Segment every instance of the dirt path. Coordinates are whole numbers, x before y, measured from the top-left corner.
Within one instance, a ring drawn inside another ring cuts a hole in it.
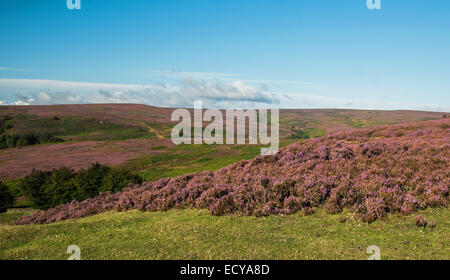
[[[164,136],[160,134],[160,133],[150,126],[144,122],[141,122],[140,124],[147,128],[149,131],[150,132],[154,133],[157,137],[159,139],[163,139],[164,137]]]

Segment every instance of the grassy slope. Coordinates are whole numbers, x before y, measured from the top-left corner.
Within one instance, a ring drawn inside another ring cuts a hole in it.
[[[258,258],[263,259],[366,259],[365,248],[373,244],[380,246],[382,257],[389,259],[450,259],[448,230],[450,210],[446,209],[426,210],[426,217],[434,219],[438,224],[437,228],[421,230],[414,225],[413,217],[395,217],[369,225],[352,218],[345,224],[338,223],[339,217],[351,215],[346,213],[332,216],[321,213],[301,218],[297,216],[257,218],[249,217],[212,217],[206,211],[193,210],[173,211],[162,213],[142,213],[134,211],[123,213],[107,213],[75,221],[68,221],[49,225],[15,226],[8,225],[30,209],[15,209],[0,215],[0,259],[67,259],[65,251],[69,244],[78,244],[82,250],[82,259],[171,259],[175,258],[202,259]],[[208,169],[215,170],[238,160],[251,158],[259,154],[259,146],[192,145],[169,148],[161,154],[149,156],[130,161],[126,164],[136,169],[148,180],[179,175]],[[420,112],[390,112],[315,110],[295,110],[281,112],[281,134],[285,139],[297,134],[304,138],[320,136],[327,132],[337,129],[414,121],[440,117],[440,114]],[[148,107],[136,112],[128,110],[133,116],[120,116],[119,121],[110,116],[105,120],[109,125],[102,129],[94,128],[89,120],[82,131],[65,130],[68,141],[139,138],[157,138],[151,131],[143,132],[149,126],[165,137],[169,136],[170,126]],[[93,106],[88,106],[90,117],[95,119],[101,111]],[[139,118],[146,117],[145,125],[140,122],[124,122],[128,117]],[[78,127],[79,123],[68,117],[69,121],[63,127]],[[104,112],[116,112],[119,107],[106,108]],[[54,114],[47,114],[46,118],[51,118]],[[72,106],[75,113],[79,109]]]
[[[233,163],[242,160],[248,160],[260,155],[261,150],[261,146],[257,145],[205,145],[181,145],[170,148],[164,153],[153,155],[129,162],[126,166],[135,170],[139,170],[139,174],[147,181],[153,181],[165,177],[174,177],[185,174],[208,170],[214,171]],[[282,140],[279,147],[283,147],[297,140]]]
[[[211,216],[207,211],[187,209],[153,213],[133,211],[125,212],[110,212],[74,221],[67,221],[46,225],[16,226],[0,225],[0,259],[67,259],[66,247],[73,244],[80,246],[82,259],[359,259],[364,260],[369,256],[365,251],[368,246],[375,245],[380,246],[382,259],[448,259],[450,255],[450,238],[448,234],[450,209],[430,209],[423,212],[427,219],[432,219],[437,222],[436,228],[419,228],[414,225],[414,216],[403,217],[393,216],[386,220],[368,224],[362,222],[345,212],[337,215],[329,215],[321,212],[308,216],[273,216],[261,218],[228,216],[221,217]],[[10,213],[0,214],[0,222],[7,223],[21,215],[14,210]],[[338,222],[343,216],[349,219],[344,223]]]

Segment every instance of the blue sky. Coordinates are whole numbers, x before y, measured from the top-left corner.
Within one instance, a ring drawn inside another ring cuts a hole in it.
[[[365,0],[281,0],[277,1],[229,0],[192,0],[186,1],[164,0],[81,0],[81,10],[67,10],[66,0],[31,1],[23,0],[1,0],[0,5],[0,104],[39,104],[117,102],[133,102],[164,106],[187,106],[199,98],[209,107],[244,106],[248,107],[319,108],[415,109],[450,111],[450,1],[402,0],[381,0],[382,10],[368,10]]]

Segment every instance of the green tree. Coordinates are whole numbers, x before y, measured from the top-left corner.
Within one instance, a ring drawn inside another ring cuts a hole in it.
[[[45,197],[47,198],[46,208],[51,208],[63,204],[70,202],[74,199],[74,195],[76,192],[76,188],[73,179],[76,175],[74,171],[69,168],[64,167],[56,170],[53,170],[47,179],[44,186]]]
[[[77,189],[77,193],[76,191],[75,199],[81,201],[88,198],[96,196],[99,192],[99,188],[103,182],[103,178],[107,175],[110,170],[110,167],[100,165],[99,163],[94,163],[96,164],[92,164],[90,168],[86,170],[80,170],[79,175],[75,178],[75,182]]]
[[[33,207],[39,209],[47,209],[48,202],[49,200],[46,194],[45,189],[45,184],[51,173],[52,172],[46,171],[37,171],[33,169],[32,173],[21,181],[21,188],[24,194],[29,198],[31,202]]]
[[[12,207],[14,201],[14,197],[13,196],[10,192],[8,187],[2,183],[0,181],[0,213],[5,212],[6,212],[8,208]]]
[[[76,200],[81,201],[98,195],[100,191],[108,191],[115,192],[119,191],[130,183],[142,183],[142,178],[128,171],[110,168],[96,163],[86,170],[83,169],[76,173],[72,169],[63,167],[59,169],[55,169],[51,171],[39,171],[33,170],[31,174],[20,181],[20,188],[25,196],[29,197],[33,207],[40,209],[47,209]]]
[[[100,192],[104,192],[109,191],[114,193],[119,191],[126,187],[131,183],[139,184],[143,181],[141,177],[137,175],[125,170],[111,169],[108,173],[104,178],[99,190]]]

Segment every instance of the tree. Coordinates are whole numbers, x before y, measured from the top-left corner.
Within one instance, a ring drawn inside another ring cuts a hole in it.
[[[48,202],[48,198],[45,192],[45,184],[51,173],[52,172],[46,171],[37,171],[33,169],[32,173],[21,181],[21,188],[24,193],[30,200],[34,208],[43,209],[47,209]]]
[[[2,183],[0,181],[0,213],[5,212],[6,212],[8,208],[12,207],[14,201],[14,197],[13,196],[10,192],[8,187]]]
[[[75,199],[81,201],[88,198],[93,197],[97,195],[99,191],[98,191],[103,182],[103,178],[107,175],[110,170],[110,167],[101,165],[98,163],[94,163],[96,164],[92,164],[90,168],[86,170],[81,169],[75,181],[76,187],[77,187],[77,191],[75,195]]]
[[[33,170],[30,175],[21,180],[20,184],[20,188],[25,196],[29,197],[33,207],[44,210],[55,207],[61,204],[65,204],[75,200],[81,201],[98,195],[101,190],[103,192],[108,191],[115,192],[119,191],[130,183],[142,183],[142,178],[128,171],[112,169],[110,167],[101,165],[96,163],[86,170],[82,169],[77,173],[71,169],[64,167],[50,171],[39,171]]]
[[[73,180],[76,174],[73,170],[69,168],[64,167],[56,170],[53,170],[47,179],[45,185],[44,192],[47,199],[46,208],[50,208],[58,206],[58,205],[67,203],[72,201],[76,190]]]
[[[102,192],[110,191],[111,193],[117,192],[128,186],[128,184],[132,183],[139,184],[143,181],[141,177],[130,172],[129,171],[112,169],[103,179],[102,185],[100,186],[99,191]]]

